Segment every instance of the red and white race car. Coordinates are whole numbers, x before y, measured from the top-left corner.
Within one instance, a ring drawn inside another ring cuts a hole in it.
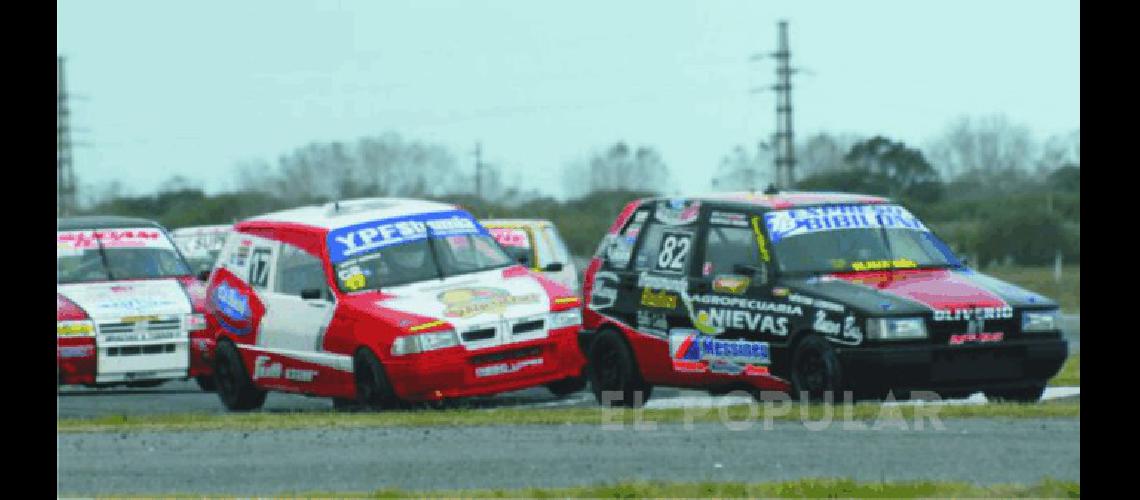
[[[58,384],[153,386],[169,380],[195,377],[203,389],[212,390],[209,344],[211,325],[204,314],[205,287],[191,275],[190,269],[162,226],[152,221],[131,218],[98,216],[57,219],[57,366]]]
[[[470,214],[450,204],[404,199],[359,199],[282,211],[239,222],[227,240],[208,284],[210,314],[218,320],[216,377],[220,399],[231,411],[260,408],[269,389],[333,398],[338,408],[392,409],[408,402],[486,395],[544,385],[559,395],[583,388],[581,374],[585,361],[577,343],[581,323],[580,302],[572,291],[517,264]]]

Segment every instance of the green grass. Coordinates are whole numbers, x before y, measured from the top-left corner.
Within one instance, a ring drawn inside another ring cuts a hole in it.
[[[1049,386],[1080,386],[1080,353],[1078,352],[1073,354],[1067,359],[1060,372],[1054,378],[1049,381]]]
[[[1052,266],[1042,267],[1007,267],[995,266],[979,270],[983,273],[1014,284],[1046,296],[1059,302],[1063,311],[1069,313],[1076,314],[1080,312],[1080,266],[1062,266],[1062,280],[1058,284],[1054,279],[1054,270]]]
[[[753,483],[723,482],[630,482],[559,488],[546,488],[414,491],[397,489],[386,489],[369,492],[301,492],[288,495],[300,497],[375,498],[706,498],[710,497],[725,498],[919,498],[942,497],[971,498],[1080,498],[1080,482],[1045,479],[1033,485],[1007,484],[980,486],[962,482],[934,481],[907,481],[861,482],[848,479],[806,478],[792,481]],[[175,496],[215,498],[225,495],[196,495],[173,495]]]
[[[57,432],[178,431],[201,430],[272,430],[276,429],[453,426],[526,425],[599,425],[610,423],[632,426],[639,422],[674,423],[722,421],[722,411],[731,421],[742,422],[750,419],[757,428],[768,418],[774,421],[819,421],[830,417],[837,426],[846,420],[849,411],[851,420],[872,421],[879,419],[904,418],[908,426],[914,425],[916,408],[911,406],[884,406],[873,403],[861,403],[849,406],[813,404],[776,403],[771,405],[737,405],[706,409],[649,409],[641,410],[590,408],[548,408],[468,409],[405,411],[370,413],[304,412],[287,413],[203,414],[177,414],[134,416],[113,416],[85,419],[67,418],[57,420]],[[954,405],[918,408],[920,415],[934,415],[940,418],[1080,418],[1080,403],[1037,404],[995,403],[983,405]]]

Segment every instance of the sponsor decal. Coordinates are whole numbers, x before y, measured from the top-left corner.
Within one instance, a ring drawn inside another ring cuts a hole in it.
[[[362,253],[389,246],[423,240],[429,237],[447,238],[453,236],[488,234],[471,215],[461,211],[447,211],[382,219],[330,230],[327,239],[330,261],[335,264]]]
[[[641,298],[641,305],[648,307],[671,309],[677,307],[678,296],[664,291],[655,292],[649,288],[644,288]]]
[[[268,378],[281,378],[301,382],[312,382],[319,373],[315,370],[292,368],[284,368],[281,362],[272,362],[268,356],[259,355],[255,358],[253,380]]]
[[[839,335],[841,330],[839,323],[828,320],[826,312],[822,311],[817,311],[815,321],[812,326],[814,330],[825,335],[834,336]]]
[[[761,257],[766,262],[770,262],[770,256],[767,248],[765,239],[760,228],[759,221],[759,217],[754,216],[751,220],[753,229]]]
[[[833,302],[817,298],[810,297],[795,293],[791,293],[788,296],[788,301],[794,303],[838,313],[842,313],[846,310],[843,305]]]
[[[492,227],[487,230],[500,244],[506,247],[529,248],[531,247],[528,235],[524,229],[512,228],[500,228]]]
[[[94,350],[93,346],[62,346],[58,348],[59,356],[63,358],[67,358],[88,357],[94,354]]]
[[[745,330],[782,336],[787,335],[788,317],[768,315],[746,310],[713,308],[698,311],[697,318],[702,326],[710,326],[714,328]]]
[[[949,340],[949,345],[959,345],[967,343],[980,343],[999,342],[1003,340],[1004,336],[1003,332],[995,332],[991,333],[971,333],[952,335]]]
[[[851,268],[856,271],[882,270],[887,269],[900,269],[915,268],[919,265],[915,261],[901,257],[900,259],[853,262],[851,264]]]
[[[639,276],[638,287],[668,291],[676,293],[683,293],[687,291],[688,285],[687,280],[680,278],[663,277],[651,275],[646,272],[642,272]]]
[[[716,225],[723,225],[739,227],[747,227],[749,226],[746,215],[740,213],[712,211],[710,215],[710,223]]]
[[[506,290],[498,288],[484,287],[471,287],[448,290],[437,295],[438,300],[446,305],[443,316],[454,318],[467,318],[483,314],[495,313],[502,314],[506,308],[514,305],[536,303],[540,300],[539,294],[512,295]]]
[[[764,221],[772,242],[777,243],[784,238],[825,231],[864,228],[900,228],[928,232],[927,228],[905,208],[897,205],[833,205],[821,207],[810,207],[773,211],[764,214]]]
[[[738,340],[723,340],[713,337],[702,335],[692,330],[682,329],[673,329],[669,335],[671,358],[676,371],[698,372],[706,371],[736,375],[745,372],[747,366],[766,365],[771,363],[769,344],[765,342]],[[750,370],[751,374],[767,373],[767,370]]]
[[[411,332],[416,332],[440,326],[446,324],[446,322],[442,320],[437,320],[425,323],[424,323],[407,328]]]
[[[694,222],[698,217],[701,205],[699,200],[672,199],[667,201],[658,201],[655,214],[656,220],[669,225],[685,225]]]
[[[617,297],[617,290],[616,286],[619,281],[618,276],[614,273],[605,271],[595,273],[589,304],[590,308],[597,310],[607,309],[611,307],[615,304]]]
[[[248,295],[222,281],[215,290],[211,297],[215,307],[222,316],[218,317],[220,326],[237,335],[243,335],[249,333],[251,329],[248,323],[251,317]],[[244,327],[239,325],[245,323]]]
[[[121,322],[126,323],[131,323],[160,320],[161,318],[159,316],[149,315],[141,315],[137,316],[127,316],[121,318]]]
[[[578,297],[562,297],[554,299],[554,304],[577,304],[579,301]]]
[[[668,335],[668,321],[663,313],[640,310],[637,310],[637,318],[638,330],[655,335],[662,336]]]
[[[142,248],[155,248],[174,249],[173,245],[159,230],[151,228],[132,228],[128,229],[98,230],[94,231],[63,231],[57,232],[57,250],[71,250],[69,251],[95,249],[101,245],[106,248],[125,248],[129,247]],[[75,255],[74,251],[69,255]]]
[[[475,369],[475,375],[478,377],[484,377],[493,376],[517,372],[529,366],[541,366],[544,362],[543,358],[532,358],[506,363],[502,363],[477,367]]]
[[[1010,305],[1000,307],[955,308],[943,309],[934,309],[934,321],[959,321],[982,320],[990,320],[1013,319],[1013,309]]]
[[[802,316],[803,312],[801,306],[784,303],[777,303],[751,299],[743,297],[733,297],[708,294],[703,295],[695,295],[691,296],[691,300],[695,303],[751,310],[755,311],[781,314]]]
[[[720,293],[725,293],[739,295],[745,292],[751,283],[751,279],[745,276],[731,275],[720,275],[713,279],[713,290]]]
[[[778,297],[786,297],[789,293],[789,289],[785,287],[773,287],[772,292],[773,296]]]

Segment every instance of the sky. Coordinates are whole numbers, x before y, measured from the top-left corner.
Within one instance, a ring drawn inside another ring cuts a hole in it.
[[[150,193],[172,175],[186,176],[212,194],[235,188],[235,165],[254,160],[274,161],[278,156],[314,141],[351,141],[392,131],[406,138],[445,145],[473,172],[475,142],[481,142],[485,158],[525,187],[560,195],[563,166],[617,141],[657,148],[670,169],[673,190],[705,190],[719,161],[737,145],[751,146],[775,132],[775,94],[750,90],[775,84],[775,61],[750,57],[775,50],[778,20],[788,20],[792,65],[807,70],[793,81],[794,129],[798,140],[816,133],[883,135],[921,148],[958,117],[999,114],[1028,127],[1039,141],[1080,127],[1080,1],[726,1],[633,0],[623,1],[470,1],[57,0],[57,53],[66,57],[66,77],[72,100],[76,172],[82,188],[119,180],[132,194]]]

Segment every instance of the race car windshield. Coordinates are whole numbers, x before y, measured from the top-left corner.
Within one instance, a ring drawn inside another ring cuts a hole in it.
[[[328,239],[330,254],[340,289],[346,292],[355,292],[465,274],[509,266],[516,263],[470,215],[460,211],[454,211],[382,220],[330,231]]]
[[[773,247],[774,256],[780,271],[786,273],[817,273],[898,269],[957,267],[961,264],[949,249],[916,218],[903,208],[895,205],[846,205],[776,211],[765,214],[765,221]]]
[[[87,232],[77,231],[57,233],[57,284],[63,284],[115,280],[156,278],[186,276],[190,274],[189,268],[167,239],[161,233],[151,230],[141,230],[136,232],[124,231]]]

